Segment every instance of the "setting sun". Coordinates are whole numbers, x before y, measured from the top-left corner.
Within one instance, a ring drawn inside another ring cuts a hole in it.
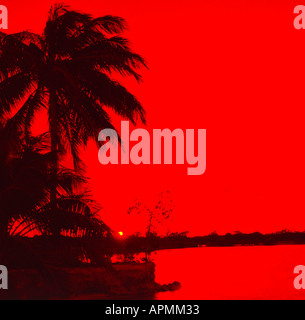
[[[117,233],[121,236],[123,236],[123,232],[121,231],[120,231]]]

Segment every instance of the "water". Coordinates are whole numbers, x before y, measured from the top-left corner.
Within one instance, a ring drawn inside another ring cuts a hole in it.
[[[178,300],[185,299],[279,299],[305,299],[305,290],[296,290],[293,285],[293,281],[296,276],[293,272],[295,265],[305,265],[305,245],[281,245],[277,246],[210,247],[164,250],[156,252],[152,257],[156,265],[156,282],[163,284],[175,281],[180,281],[182,288],[173,292],[163,292],[156,294],[156,300],[174,299]]]

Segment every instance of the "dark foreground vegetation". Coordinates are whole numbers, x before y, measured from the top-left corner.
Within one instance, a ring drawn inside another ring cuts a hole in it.
[[[0,291],[0,298],[37,298],[66,297],[73,293],[87,292],[94,291],[110,293],[110,288],[117,287],[116,293],[126,292],[126,282],[130,288],[129,273],[134,273],[148,289],[154,278],[154,269],[143,264],[140,271],[132,268],[127,270],[118,269],[113,266],[110,259],[113,241],[112,230],[101,219],[101,207],[92,197],[87,183],[86,168],[81,156],[90,140],[100,145],[97,138],[100,130],[113,127],[108,109],[134,124],[140,119],[145,124],[145,112],[137,98],[116,80],[117,76],[133,78],[140,82],[139,68],[146,66],[143,58],[131,50],[128,40],[122,35],[127,26],[124,18],[108,15],[96,18],[88,14],[75,11],[62,4],[55,4],[51,8],[42,34],[24,31],[13,34],[0,33],[0,264],[6,266],[9,271],[9,289]],[[148,277],[146,282],[140,279],[141,272]],[[138,282],[133,278],[136,289],[141,289]]]
[[[14,34],[0,33],[0,263],[11,269],[34,268],[41,270],[59,266],[68,267],[89,264],[99,267],[109,267],[108,241],[112,236],[112,230],[101,220],[101,206],[92,198],[86,175],[86,167],[81,158],[82,154],[90,140],[96,142],[99,148],[98,135],[103,128],[113,128],[109,113],[109,107],[118,115],[134,124],[139,120],[145,123],[145,113],[140,101],[114,78],[118,76],[135,78],[138,82],[142,79],[138,72],[141,67],[146,66],[143,58],[131,50],[128,40],[122,36],[127,26],[124,18],[108,15],[95,18],[89,14],[74,11],[62,4],[56,4],[51,7],[46,24],[41,34],[25,31]],[[34,131],[34,127],[45,121],[40,127],[41,135]]]

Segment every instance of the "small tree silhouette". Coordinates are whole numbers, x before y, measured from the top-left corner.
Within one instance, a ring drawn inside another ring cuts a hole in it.
[[[128,210],[128,214],[144,214],[147,216],[148,220],[145,233],[147,241],[147,245],[145,255],[146,253],[145,259],[148,260],[151,252],[151,243],[153,238],[158,236],[158,226],[166,221],[171,215],[173,211],[174,207],[170,192],[166,191],[159,194],[157,198],[157,202],[149,206],[137,200],[135,202]]]

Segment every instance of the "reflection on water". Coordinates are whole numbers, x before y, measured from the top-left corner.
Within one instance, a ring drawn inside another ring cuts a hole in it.
[[[156,265],[156,282],[161,284],[179,281],[182,286],[179,290],[172,292],[161,292],[157,294],[155,298],[159,300],[172,299],[247,299],[305,299],[305,290],[296,290],[293,285],[293,281],[296,275],[293,272],[295,265],[305,265],[305,245],[282,245],[280,246],[256,246],[234,247],[210,247],[179,249],[159,251],[151,257]]]

